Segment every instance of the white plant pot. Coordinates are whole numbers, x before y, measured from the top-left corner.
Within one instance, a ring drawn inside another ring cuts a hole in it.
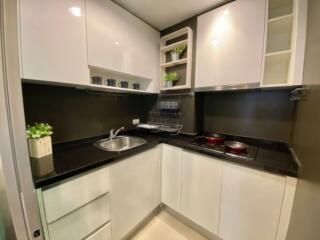
[[[171,60],[174,61],[178,61],[180,58],[180,54],[176,53],[171,53]]]
[[[40,177],[45,176],[51,173],[54,169],[54,167],[52,155],[52,145],[51,136],[41,138],[37,139],[28,139],[29,152],[31,164],[32,172],[34,176]]]
[[[165,81],[165,88],[172,88],[173,86],[173,82],[171,81]]]

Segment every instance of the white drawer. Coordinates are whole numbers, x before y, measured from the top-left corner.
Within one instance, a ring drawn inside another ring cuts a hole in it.
[[[108,224],[104,226],[96,232],[84,240],[109,240],[113,239],[111,237],[111,225],[109,222]]]
[[[110,190],[109,175],[109,167],[105,167],[77,178],[56,186],[43,191],[43,198],[45,211],[46,215],[47,223],[50,223],[72,211],[108,192]]]
[[[48,225],[50,240],[64,240],[66,239],[79,240],[84,238],[96,230],[104,224],[110,221],[110,200],[109,193],[100,198],[79,209],[56,221]]]

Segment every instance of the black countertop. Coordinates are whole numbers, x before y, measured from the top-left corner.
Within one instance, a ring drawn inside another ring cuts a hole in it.
[[[55,171],[50,175],[40,178],[34,177],[34,183],[36,188],[43,187],[57,182],[95,168],[121,159],[129,156],[149,149],[154,147],[160,143],[165,143],[179,147],[184,149],[215,156],[227,161],[238,163],[246,166],[268,171],[273,173],[297,177],[299,169],[291,153],[287,144],[261,140],[245,138],[245,142],[249,143],[258,147],[258,151],[255,159],[251,160],[235,159],[229,156],[221,156],[209,151],[204,147],[196,146],[191,144],[193,137],[184,135],[174,136],[159,134],[155,134],[137,131],[126,134],[129,135],[140,136],[147,140],[146,144],[137,148],[120,153],[116,152],[108,152],[95,147],[93,143],[104,137],[86,139],[67,143],[55,144],[53,148],[53,156]],[[242,138],[237,140],[244,140]]]

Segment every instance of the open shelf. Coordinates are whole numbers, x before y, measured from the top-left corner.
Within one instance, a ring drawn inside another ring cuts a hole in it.
[[[287,18],[292,18],[293,16],[293,14],[289,14],[285,15],[277,17],[272,18],[268,20],[268,24],[269,23],[280,21]]]
[[[180,85],[182,86],[176,85],[178,86],[174,86],[169,88],[161,87],[160,91],[161,90],[162,91],[166,91],[179,90],[188,89],[190,88],[184,85]]]
[[[177,47],[185,45],[187,46],[188,44],[188,40],[181,40],[183,41],[179,41],[175,43],[168,45],[164,47],[161,47],[161,51],[163,52],[167,52],[172,50],[176,48]]]
[[[89,66],[91,83],[88,87],[93,90],[104,91],[122,92],[135,93],[145,93],[145,94],[154,92],[153,91],[152,79],[149,79],[120,72],[118,72],[102,68],[91,66]],[[94,76],[98,76],[102,78],[102,83],[100,84],[96,84],[92,83],[92,77]],[[116,80],[116,86],[107,86],[104,82],[108,79],[112,79]],[[120,87],[120,81],[124,81],[128,82],[128,88],[124,88]],[[138,83],[140,85],[140,89],[133,89],[133,85],[134,83]]]
[[[191,81],[192,59],[193,32],[190,27],[186,27],[174,32],[166,35],[161,38],[160,47],[160,90],[163,91],[189,89],[191,88]],[[166,73],[173,73],[173,72],[177,73],[180,79],[174,83],[177,84],[170,88],[165,88],[164,77]],[[186,49],[183,55],[179,56],[183,58],[176,61],[171,61],[170,51],[182,45],[186,45]]]
[[[183,64],[186,64],[188,59],[187,58],[183,58],[185,59],[182,59],[175,61],[162,64],[161,63],[161,67],[166,68],[167,68]]]
[[[267,53],[270,53],[279,51],[290,50],[291,48],[292,31],[293,27],[293,19],[292,15],[286,15],[288,16],[280,17],[278,18],[273,20],[268,23],[267,42]]]
[[[270,19],[285,15],[292,14],[293,12],[293,1],[295,0],[269,0],[269,13],[268,18]]]
[[[151,94],[150,92],[143,90],[138,90],[130,88],[113,87],[109,86],[102,85],[90,84],[89,89],[93,90],[111,92],[116,92],[121,93],[125,92],[129,93],[144,94]]]
[[[288,83],[288,78],[290,66],[291,52],[289,51],[284,51],[282,52],[274,53],[267,56],[266,55],[265,64],[265,69],[264,76],[263,85],[269,85],[284,84]]]
[[[280,51],[269,53],[265,55],[267,57],[279,55],[286,54],[291,54],[292,51],[290,50],[283,50],[285,51]]]

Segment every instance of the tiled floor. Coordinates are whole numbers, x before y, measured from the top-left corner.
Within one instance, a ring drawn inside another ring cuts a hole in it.
[[[164,211],[162,211],[156,216],[142,229],[131,239],[134,240],[208,240],[184,224],[172,217],[171,215]]]

